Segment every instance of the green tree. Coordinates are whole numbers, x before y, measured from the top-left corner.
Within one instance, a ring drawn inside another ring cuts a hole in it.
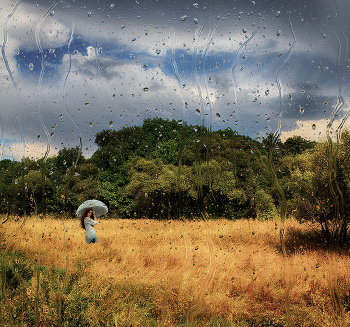
[[[148,160],[144,158],[136,158],[128,164],[127,169],[130,180],[126,187],[126,192],[132,196],[134,213],[141,216],[143,212],[147,217],[163,217],[170,218],[175,216],[177,212],[176,209],[178,202],[178,192],[182,192],[186,197],[195,198],[198,196],[195,188],[194,179],[191,167],[181,167],[179,176],[178,166],[170,165],[166,165],[159,159]]]
[[[282,148],[283,150],[286,155],[295,155],[300,154],[304,151],[308,149],[313,149],[311,148],[315,147],[316,143],[315,141],[310,142],[300,136],[294,136],[287,139],[286,140],[283,144]]]

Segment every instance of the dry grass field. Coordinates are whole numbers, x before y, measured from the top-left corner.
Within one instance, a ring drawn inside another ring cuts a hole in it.
[[[24,301],[32,302],[40,325],[44,326],[61,319],[72,319],[77,312],[83,312],[90,326],[286,326],[350,326],[350,263],[348,254],[345,250],[341,253],[329,250],[322,244],[318,244],[309,227],[291,220],[286,222],[286,243],[288,256],[284,258],[280,252],[279,221],[236,220],[157,221],[150,220],[97,219],[98,223],[95,228],[99,241],[95,244],[86,245],[84,237],[84,230],[80,228],[78,219],[64,220],[49,218],[29,217],[22,226],[23,218],[16,221],[12,218],[0,227],[1,252],[14,253],[20,251],[33,267],[37,265],[69,270],[71,285],[70,291],[64,290],[64,278],[54,288],[50,272],[34,273],[29,284],[25,286],[21,302],[16,304],[14,297],[6,301],[6,313],[15,311],[16,305],[24,305]],[[89,303],[86,307],[75,307],[79,301]],[[42,280],[47,280],[51,286],[44,290]],[[9,267],[14,267],[17,262],[7,259]],[[52,302],[56,303],[56,310],[52,309]]]

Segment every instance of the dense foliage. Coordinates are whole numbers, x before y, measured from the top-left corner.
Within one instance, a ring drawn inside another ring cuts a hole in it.
[[[273,143],[273,135],[268,135],[261,142],[238,134],[230,129],[211,132],[200,126],[194,126],[158,118],[144,120],[142,126],[125,127],[117,131],[110,129],[97,133],[95,140],[98,149],[88,160],[82,156],[79,148],[62,148],[56,157],[48,158],[46,162],[25,159],[21,162],[6,160],[0,161],[0,212],[6,214],[25,214],[66,213],[73,216],[78,205],[87,199],[98,198],[108,205],[110,213],[123,217],[177,218],[186,217],[200,217],[204,212],[211,217],[222,217],[231,218],[248,217],[267,219],[276,215],[281,205],[281,197],[268,165],[269,151],[273,146],[273,161],[279,183],[285,195],[288,215],[293,215],[300,220],[309,220],[319,223],[327,240],[336,239],[347,243],[347,227],[349,222],[346,213],[350,202],[348,190],[350,184],[349,161],[350,133],[344,130],[340,144],[310,142],[299,136],[292,137],[283,142]]]

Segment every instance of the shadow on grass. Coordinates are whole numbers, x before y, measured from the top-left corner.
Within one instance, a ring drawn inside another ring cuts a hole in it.
[[[286,233],[285,238],[286,250],[287,254],[304,254],[310,251],[318,251],[326,253],[333,254],[344,255],[349,256],[350,252],[350,248],[349,244],[340,246],[341,245],[332,245],[327,242],[325,237],[322,233],[321,228],[311,224],[306,227],[302,225],[299,227],[289,227]]]

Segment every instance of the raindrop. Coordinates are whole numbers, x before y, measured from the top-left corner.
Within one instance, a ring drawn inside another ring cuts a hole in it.
[[[199,21],[198,18],[194,18],[194,23],[197,24],[198,24]]]
[[[246,33],[247,31],[247,30],[244,26],[242,29],[243,33]]]
[[[19,55],[20,53],[20,51],[17,47],[15,50],[16,55]]]
[[[199,117],[200,114],[200,111],[197,107],[196,112],[196,113]]]
[[[316,128],[316,124],[312,124],[312,129],[315,130]]]
[[[110,128],[113,128],[113,121],[110,121]]]
[[[121,27],[121,29],[125,28],[125,24],[122,24]]]
[[[180,59],[183,59],[184,57],[183,53],[182,55],[181,53]]]
[[[115,5],[113,4],[110,5],[110,10],[113,10]]]
[[[146,92],[150,89],[148,87],[144,87],[143,90],[144,91]]]
[[[160,49],[156,49],[155,53],[158,55],[162,52],[161,51]]]
[[[30,63],[28,66],[30,70],[33,70],[34,66],[33,63]]]
[[[248,57],[244,54],[242,57],[242,59],[246,59],[244,58]]]
[[[188,18],[190,17],[188,15],[184,15],[180,17],[181,21],[184,21]]]
[[[132,42],[136,41],[136,38],[132,38],[131,42],[132,40]]]
[[[266,90],[265,93],[266,96],[269,95],[269,90]]]
[[[281,12],[280,11],[276,11],[275,15],[276,17],[276,18],[280,17]]]
[[[279,36],[280,36],[281,32],[281,30],[277,30],[276,35]]]
[[[304,107],[300,107],[300,110],[299,110],[302,115],[304,112]]]
[[[102,49],[101,46],[98,50],[99,54],[102,54]]]
[[[73,52],[73,56],[74,55],[78,53],[78,50],[74,50]]]
[[[289,94],[288,96],[289,100],[292,100],[292,95]]]
[[[89,16],[87,17],[91,17],[92,14],[90,10],[87,14]]]
[[[322,36],[324,40],[326,38],[326,34],[324,34]]]
[[[193,3],[193,6],[196,8],[198,8],[198,3]]]
[[[255,1],[252,1],[253,6],[257,5],[256,4]]]
[[[216,117],[219,118],[222,116],[218,113],[216,113]]]
[[[55,49],[48,49],[49,53],[51,54],[55,53]]]
[[[281,52],[279,54],[278,52],[278,57],[280,57],[284,54]]]
[[[130,58],[133,59],[135,59],[135,55],[134,54],[130,54]]]
[[[143,64],[142,66],[143,68],[147,68],[147,64]]]
[[[93,127],[93,123],[91,121],[89,125],[91,126],[89,127]]]
[[[53,15],[54,17],[54,11],[53,9],[50,13],[51,18]]]

